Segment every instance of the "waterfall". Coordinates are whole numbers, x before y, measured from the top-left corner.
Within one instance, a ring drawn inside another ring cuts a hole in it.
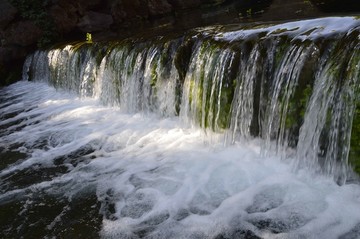
[[[288,147],[296,148],[295,169],[306,167],[332,175],[343,183],[347,176],[352,119],[357,98],[359,73],[359,41],[358,20],[354,18],[330,18],[267,26],[254,26],[250,29],[243,28],[237,29],[204,28],[188,32],[185,36],[172,38],[160,37],[148,40],[130,40],[108,43],[78,43],[44,51],[39,51],[28,57],[24,66],[25,78],[35,81],[47,81],[56,87],[73,91],[84,97],[98,97],[105,105],[116,105],[124,112],[153,112],[165,116],[179,116],[187,122],[215,132],[227,132],[227,142],[233,143],[240,138],[260,137],[264,139],[263,152],[285,154]]]
[[[130,238],[207,238],[211,239],[240,238],[309,238],[332,239],[358,238],[360,234],[360,187],[359,183],[360,127],[360,17],[332,17],[283,23],[258,23],[198,28],[185,33],[147,38],[133,38],[116,41],[88,43],[78,42],[36,51],[26,59],[23,68],[23,80],[0,90],[0,238]]]

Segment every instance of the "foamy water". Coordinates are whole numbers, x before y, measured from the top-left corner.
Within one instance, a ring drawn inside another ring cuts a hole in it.
[[[288,159],[281,160],[275,156],[261,157],[260,140],[255,139],[224,147],[223,136],[204,132],[185,124],[177,118],[164,118],[150,114],[125,114],[121,109],[102,106],[96,99],[81,99],[68,93],[58,91],[42,83],[20,82],[1,90],[0,113],[0,149],[4,151],[17,151],[27,155],[2,167],[0,173],[0,206],[15,201],[21,201],[27,195],[39,192],[64,198],[71,202],[89,188],[95,188],[96,196],[101,205],[99,212],[103,218],[99,231],[101,238],[325,238],[360,238],[360,185],[355,182],[339,186],[331,179],[320,175],[315,176],[305,171],[294,173]],[[16,182],[16,175],[27,170],[37,172],[49,172],[50,176],[21,183]],[[65,206],[63,211],[55,216],[45,227],[49,233],[60,224],[66,211]],[[62,171],[51,174],[49,170],[62,166]]]

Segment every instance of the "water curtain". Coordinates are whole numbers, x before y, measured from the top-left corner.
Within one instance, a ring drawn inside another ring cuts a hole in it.
[[[75,92],[82,97],[95,97],[105,104],[118,107],[124,112],[151,112],[166,117],[179,116],[185,121],[204,130],[225,133],[226,143],[230,144],[240,140],[247,140],[254,137],[263,138],[263,155],[278,154],[293,158],[294,170],[306,168],[332,176],[341,184],[345,182],[349,174],[348,156],[351,152],[353,120],[358,102],[360,70],[359,31],[360,20],[350,17],[344,18],[328,18],[273,25],[231,26],[221,26],[195,29],[181,36],[163,36],[150,39],[129,39],[117,42],[95,43],[75,43],[47,50],[38,51],[28,57],[24,65],[24,79],[35,81],[45,81],[57,88]]]

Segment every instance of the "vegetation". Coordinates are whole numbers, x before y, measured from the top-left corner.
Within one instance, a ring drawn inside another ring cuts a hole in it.
[[[352,130],[351,139],[351,146],[349,156],[349,162],[357,173],[360,174],[360,161],[359,157],[360,153],[360,143],[359,145],[360,139],[360,103],[359,103],[355,112]]]
[[[86,42],[88,43],[92,43],[92,37],[91,33],[86,33]]]
[[[50,45],[52,43],[54,43],[58,36],[54,23],[52,19],[48,14],[45,8],[51,4],[51,0],[8,0],[12,5],[17,8],[20,13],[21,17],[24,19],[33,21],[42,31],[42,36],[37,43],[38,47],[43,48]]]

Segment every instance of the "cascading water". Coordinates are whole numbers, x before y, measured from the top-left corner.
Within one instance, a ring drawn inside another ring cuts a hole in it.
[[[348,161],[354,146],[353,116],[357,111],[360,71],[360,20],[354,17],[317,19],[273,25],[253,25],[240,28],[235,26],[199,28],[177,37],[160,37],[148,40],[129,40],[107,43],[79,43],[37,52],[27,58],[24,67],[23,81],[1,90],[0,154],[1,160],[0,209],[4,212],[0,222],[2,237],[38,237],[123,238],[357,238],[360,234],[360,187]],[[51,208],[53,213],[43,213]]]

